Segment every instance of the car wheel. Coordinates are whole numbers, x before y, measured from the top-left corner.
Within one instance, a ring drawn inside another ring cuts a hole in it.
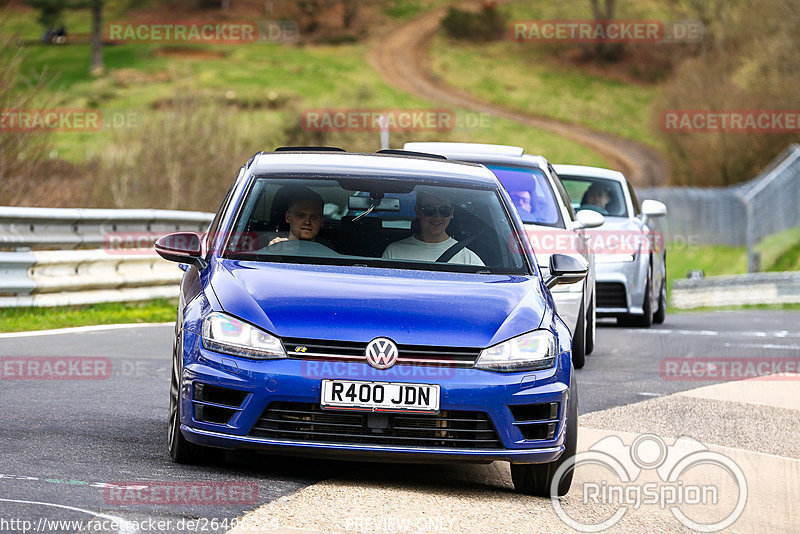
[[[595,302],[596,296],[594,292],[590,301],[590,309],[587,315],[587,321],[585,341],[585,354],[590,355],[593,351],[595,343],[596,329],[596,321]]]
[[[566,425],[565,450],[560,458],[554,462],[543,464],[511,464],[511,472],[515,490],[520,493],[544,497],[551,497],[551,487],[555,473],[563,463],[575,456],[577,451],[578,415],[578,395],[576,382],[574,376],[570,387]],[[572,481],[575,468],[566,470],[558,483],[556,491],[558,496],[566,495],[569,491]]]
[[[178,328],[176,324],[176,333],[173,348],[173,358],[170,389],[168,442],[170,457],[175,463],[186,464],[201,464],[220,459],[222,451],[215,449],[194,444],[185,439],[180,429],[181,413],[179,396],[180,392],[182,359],[181,355],[182,339],[177,332]]]
[[[586,341],[586,332],[584,308],[582,303],[578,317],[578,321],[575,327],[572,343],[572,362],[575,369],[579,369],[583,368],[585,364],[586,348],[585,339]]]
[[[661,324],[665,321],[667,304],[666,293],[666,280],[662,280],[661,288],[659,294],[658,307],[653,317],[653,322],[657,324]]]

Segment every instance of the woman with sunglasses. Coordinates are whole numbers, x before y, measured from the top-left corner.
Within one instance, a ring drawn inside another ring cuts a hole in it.
[[[415,211],[419,224],[419,232],[409,237],[388,245],[381,256],[386,259],[392,259],[426,261],[434,262],[458,242],[446,233],[447,228],[453,217],[453,207],[451,201],[423,192],[417,192]],[[479,256],[467,248],[463,248],[450,258],[447,262],[470,265],[484,265]]]

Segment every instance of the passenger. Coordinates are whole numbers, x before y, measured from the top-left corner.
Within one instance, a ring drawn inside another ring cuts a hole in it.
[[[582,198],[581,209],[588,209],[599,212],[603,215],[608,215],[606,208],[610,200],[609,192],[600,184],[596,183],[589,187]]]
[[[418,192],[415,207],[415,212],[419,222],[419,233],[388,245],[381,256],[385,259],[415,260],[435,262],[443,253],[459,242],[446,233],[447,228],[453,218],[453,207],[451,201],[423,192]],[[448,262],[462,264],[483,266],[484,264],[477,254],[467,248],[463,248],[454,255]]]
[[[318,235],[324,223],[325,219],[323,212],[324,202],[321,196],[308,188],[297,189],[292,193],[285,216],[285,220],[290,226],[288,237],[277,236],[269,242],[268,246],[285,241],[298,240],[316,241]]]
[[[530,218],[533,212],[532,208],[531,193],[527,190],[516,190],[508,192],[514,205],[518,211],[520,216],[524,219]]]

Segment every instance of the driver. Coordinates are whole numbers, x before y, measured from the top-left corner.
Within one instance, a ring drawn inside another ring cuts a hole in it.
[[[268,247],[280,242],[298,240],[315,241],[324,223],[325,218],[323,214],[324,202],[321,196],[315,192],[305,187],[294,192],[289,202],[287,211],[285,213],[285,220],[290,226],[288,237],[276,237],[269,242]]]
[[[421,191],[417,193],[415,212],[420,224],[419,233],[388,245],[382,254],[382,258],[387,259],[415,260],[435,262],[443,253],[458,242],[446,233],[447,228],[453,217],[453,207],[451,201]],[[463,248],[454,255],[448,262],[462,264],[484,266],[477,254],[467,248]]]
[[[598,183],[593,183],[587,190],[582,198],[581,209],[588,209],[596,211],[604,215],[608,215],[607,206],[610,201],[610,196],[605,187]]]

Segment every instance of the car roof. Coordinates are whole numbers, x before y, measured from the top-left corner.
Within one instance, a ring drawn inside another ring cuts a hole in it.
[[[454,160],[477,163],[503,164],[533,166],[543,169],[547,169],[548,165],[547,159],[540,155],[525,154],[523,148],[514,146],[476,143],[421,142],[407,142],[403,149],[442,155]]]
[[[478,186],[501,187],[494,174],[482,165],[410,155],[353,153],[345,152],[282,151],[280,152],[263,152],[255,156],[251,169],[254,175],[291,173],[308,174],[336,174],[373,177],[386,176],[406,176],[410,178],[441,182],[468,184]]]
[[[618,171],[596,167],[575,165],[555,164],[553,166],[557,174],[566,176],[587,177],[599,178],[613,180],[621,182],[626,182],[624,175]]]

